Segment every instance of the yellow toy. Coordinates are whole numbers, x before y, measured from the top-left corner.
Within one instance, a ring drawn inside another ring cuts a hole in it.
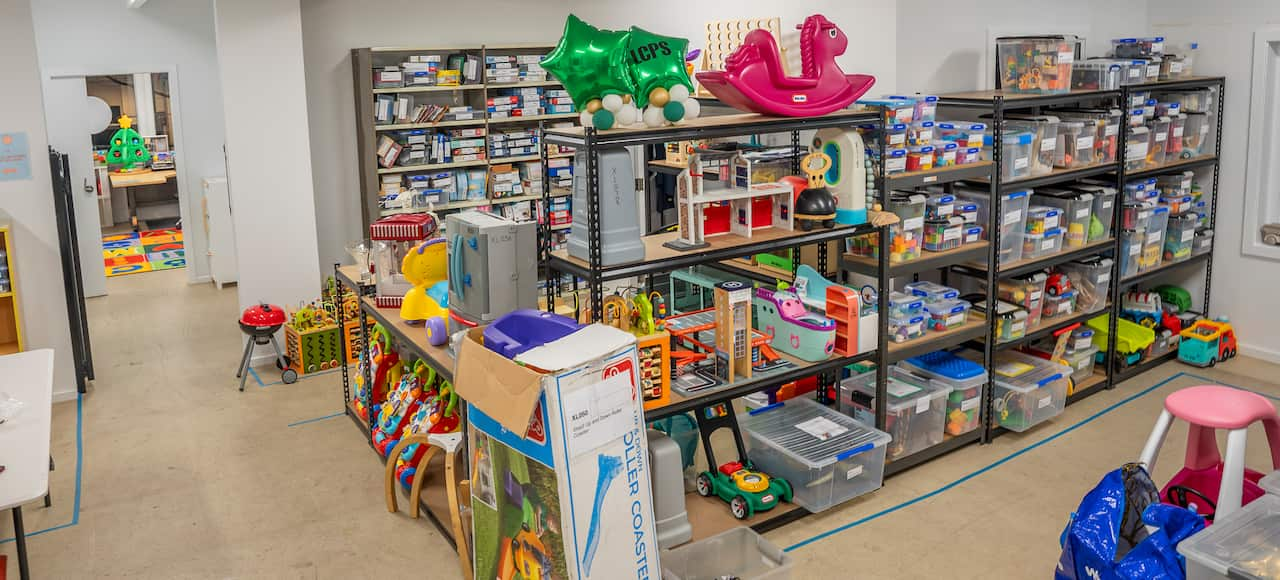
[[[428,343],[434,346],[443,345],[448,339],[448,282],[447,278],[448,258],[445,238],[434,238],[425,241],[405,254],[402,262],[401,271],[406,280],[415,286],[404,296],[400,312],[401,318],[412,323],[425,322]]]

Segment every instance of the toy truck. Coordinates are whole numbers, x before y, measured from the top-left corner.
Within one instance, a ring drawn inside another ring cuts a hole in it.
[[[1237,340],[1231,325],[1224,320],[1211,320],[1203,319],[1198,321],[1181,332],[1181,342],[1178,348],[1178,359],[1182,362],[1200,367],[1212,367],[1218,362],[1225,362],[1237,354]]]

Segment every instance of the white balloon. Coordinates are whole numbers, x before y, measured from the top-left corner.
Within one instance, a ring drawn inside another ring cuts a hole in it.
[[[588,127],[592,126],[592,114],[586,111],[581,111],[579,119],[580,125],[584,127]]]
[[[610,112],[615,113],[621,109],[623,105],[622,97],[617,94],[610,94],[602,97],[602,107]]]
[[[648,127],[654,128],[663,126],[665,122],[662,108],[650,105],[646,107],[643,113],[643,122]]]
[[[667,91],[672,101],[681,102],[686,101],[690,96],[689,89],[681,84],[676,84]]]
[[[683,103],[684,109],[684,114],[681,120],[690,120],[699,117],[700,113],[700,104],[696,99],[690,98]]]
[[[615,114],[615,119],[616,125],[623,127],[634,125],[639,119],[640,113],[634,104],[629,103],[623,105],[621,109]]]
[[[88,133],[93,134],[99,133],[105,131],[108,127],[112,120],[112,112],[109,105],[103,100],[94,96],[88,96],[87,100],[85,113],[86,127]]]

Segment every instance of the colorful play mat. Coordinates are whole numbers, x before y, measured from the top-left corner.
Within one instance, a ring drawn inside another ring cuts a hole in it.
[[[107,277],[119,276],[143,272],[182,268],[186,266],[182,231],[178,229],[162,229],[103,236],[103,252],[105,272]]]

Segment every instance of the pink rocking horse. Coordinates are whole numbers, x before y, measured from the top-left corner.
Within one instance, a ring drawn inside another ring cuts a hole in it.
[[[802,75],[798,77],[787,76],[783,70],[776,41],[768,31],[757,29],[748,33],[741,44],[725,61],[725,71],[700,71],[696,76],[699,82],[723,102],[741,110],[770,115],[791,116],[807,116],[822,115],[848,106],[869,90],[875,81],[874,76],[861,74],[846,75],[834,59],[845,52],[848,42],[844,33],[824,16],[816,14],[806,18],[799,27],[802,68]]]

